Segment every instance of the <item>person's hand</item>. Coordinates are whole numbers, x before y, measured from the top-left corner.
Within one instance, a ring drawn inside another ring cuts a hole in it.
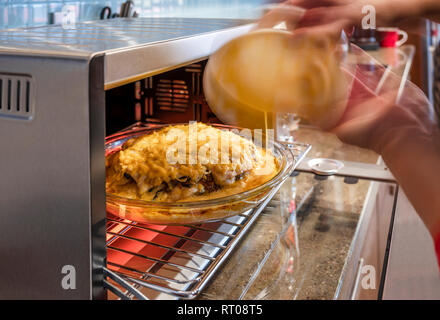
[[[383,89],[383,93],[378,94],[359,76],[355,78],[351,97],[345,113],[340,122],[332,131],[344,142],[371,149],[380,154],[429,230],[433,238],[439,237],[440,231],[440,199],[438,195],[440,191],[440,171],[438,170],[440,162],[440,130],[435,119],[432,107],[425,95],[420,89],[407,80],[402,91],[395,85],[399,79],[397,75],[389,74],[389,81],[392,85]]]
[[[286,22],[287,28],[297,35],[310,33],[323,34],[336,38],[340,36],[341,30],[345,30],[346,34],[350,34],[354,26],[362,27],[362,21],[368,12],[362,10],[368,6],[373,6],[375,9],[376,27],[383,27],[391,26],[404,28],[413,32],[423,34],[425,31],[421,28],[424,27],[420,22],[422,17],[433,18],[429,15],[438,11],[439,4],[434,2],[434,0],[288,0],[263,16],[257,27],[263,28],[272,27],[282,21]]]
[[[342,31],[347,25],[351,25],[349,19],[338,19],[333,21],[329,21],[320,25],[317,24],[310,28],[305,25],[302,28],[301,24],[306,24],[309,18],[309,11],[310,11],[295,5],[291,5],[288,1],[279,5],[264,15],[259,21],[256,27],[257,29],[272,28],[282,23],[285,23],[285,28],[293,33],[293,39],[300,37],[304,34],[311,32],[319,35],[323,38],[328,38],[339,39]]]
[[[368,12],[363,9],[374,7],[375,11],[376,26],[387,26],[399,24],[403,20],[416,16],[421,17],[425,12],[424,8],[429,6],[431,0],[287,0],[284,4],[290,6],[304,8],[306,12],[298,24],[297,28],[308,28],[326,25],[332,25],[338,22],[343,22],[344,28],[350,28],[353,26],[361,26],[363,19]]]
[[[399,141],[410,139],[415,136],[424,137],[429,140],[440,141],[439,130],[434,115],[432,107],[422,90],[409,81],[402,85],[400,77],[391,72],[387,73],[386,69],[382,68],[374,73],[363,71],[358,69],[354,77],[351,92],[344,115],[336,127],[331,130],[344,142],[373,150],[380,154],[384,153],[389,145]],[[378,86],[385,77],[384,86],[377,92]]]
[[[374,71],[361,68],[356,69],[350,96],[346,110],[340,121],[332,130],[343,142],[374,150],[380,154],[425,224],[434,239],[440,236],[440,197],[440,171],[438,170],[440,162],[440,130],[430,102],[419,88],[409,81],[401,84],[402,79],[393,73],[379,66]]]
[[[438,170],[440,161],[440,130],[434,116],[433,108],[422,91],[409,81],[400,84],[403,79],[376,64],[374,72],[363,70],[362,50],[355,57],[360,58],[354,64],[357,68],[347,71],[349,78],[353,79],[350,97],[344,114],[338,124],[331,130],[344,142],[371,149],[382,155],[384,160],[427,227],[434,239],[440,236],[440,171]],[[342,30],[361,25],[364,14],[361,9],[365,5],[373,5],[376,10],[376,26],[401,26],[404,19],[408,17],[429,17],[440,12],[440,2],[435,0],[291,0],[284,3],[284,8],[277,11],[266,14],[260,22],[261,27],[272,27],[282,21],[288,21],[287,27],[292,31],[293,38],[315,33],[339,39]],[[289,6],[296,9],[294,13],[289,13]]]

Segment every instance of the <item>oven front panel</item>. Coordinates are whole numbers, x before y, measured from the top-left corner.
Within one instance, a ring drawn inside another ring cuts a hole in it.
[[[91,143],[89,125],[92,119],[89,107],[89,64],[88,60],[52,59],[48,58],[0,55],[0,72],[6,80],[2,84],[2,108],[12,113],[17,106],[29,106],[32,117],[12,118],[0,114],[0,299],[92,299],[91,272],[91,222],[100,220],[98,216],[92,216],[92,189],[90,184],[93,147]],[[104,178],[104,162],[94,175],[99,174]],[[11,103],[22,96],[27,102]],[[11,75],[23,79],[19,85]],[[31,89],[27,94],[27,82],[29,78]],[[103,155],[103,140],[100,151]],[[105,114],[100,110],[101,118]]]

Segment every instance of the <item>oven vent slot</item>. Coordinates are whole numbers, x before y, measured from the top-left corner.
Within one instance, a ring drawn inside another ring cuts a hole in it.
[[[181,80],[176,80],[160,79],[157,85],[156,92],[156,99],[159,109],[165,111],[186,112],[190,103],[190,99],[188,86],[186,85],[185,81]]]
[[[33,78],[27,75],[7,74],[0,74],[0,118],[6,118],[24,120],[31,120],[34,115],[34,111],[33,104],[34,96],[33,89],[34,91]]]

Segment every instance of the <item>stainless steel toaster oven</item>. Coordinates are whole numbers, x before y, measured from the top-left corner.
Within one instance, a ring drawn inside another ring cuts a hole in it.
[[[172,18],[137,18],[133,19],[116,19],[79,23],[74,26],[48,26],[32,28],[0,30],[0,298],[53,299],[127,299],[196,298],[216,276],[224,283],[226,274],[218,275],[221,265],[228,259],[240,267],[231,254],[239,242],[248,236],[257,219],[262,224],[271,223],[263,217],[276,207],[288,205],[286,211],[303,210],[303,221],[313,216],[306,201],[319,199],[317,190],[342,186],[350,194],[345,188],[372,175],[377,184],[365,186],[365,194],[359,206],[343,200],[331,209],[342,213],[332,218],[351,230],[345,239],[340,269],[333,276],[332,298],[349,298],[357,293],[359,280],[359,260],[377,201],[386,209],[381,237],[372,245],[377,266],[382,267],[394,201],[397,194],[393,178],[380,166],[357,165],[346,162],[343,172],[334,180],[323,181],[327,176],[313,174],[313,169],[303,165],[297,168],[312,187],[302,194],[300,203],[281,201],[276,188],[262,205],[251,211],[210,225],[160,226],[145,225],[106,216],[105,185],[105,138],[122,130],[158,124],[190,121],[219,122],[203,98],[202,78],[206,60],[213,51],[227,41],[250,30],[253,26],[249,20]],[[262,264],[256,262],[255,269],[246,271],[242,261],[242,269],[248,280],[234,298],[245,298],[260,273]],[[285,242],[288,229],[266,242],[267,250],[255,255],[259,261],[268,261],[268,252],[275,252],[276,244]],[[298,165],[310,149],[310,144],[297,142],[291,145]],[[205,297],[222,297],[215,284],[207,292]],[[326,225],[327,214],[319,213],[319,223]],[[355,218],[345,212],[355,206],[358,214]],[[326,232],[326,227],[318,227],[312,232]],[[319,264],[318,257],[314,255],[309,262]],[[320,199],[320,208],[331,200]],[[385,190],[377,197],[378,189]],[[378,284],[381,273],[378,269]]]

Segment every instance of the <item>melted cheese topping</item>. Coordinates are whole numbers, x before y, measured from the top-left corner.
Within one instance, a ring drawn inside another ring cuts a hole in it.
[[[271,179],[278,171],[277,160],[270,152],[257,147],[250,141],[230,131],[218,129],[201,123],[195,124],[170,126],[141,137],[131,139],[126,142],[121,150],[108,156],[106,160],[107,178],[106,186],[109,193],[132,199],[163,201],[193,201],[221,197],[251,189]]]

